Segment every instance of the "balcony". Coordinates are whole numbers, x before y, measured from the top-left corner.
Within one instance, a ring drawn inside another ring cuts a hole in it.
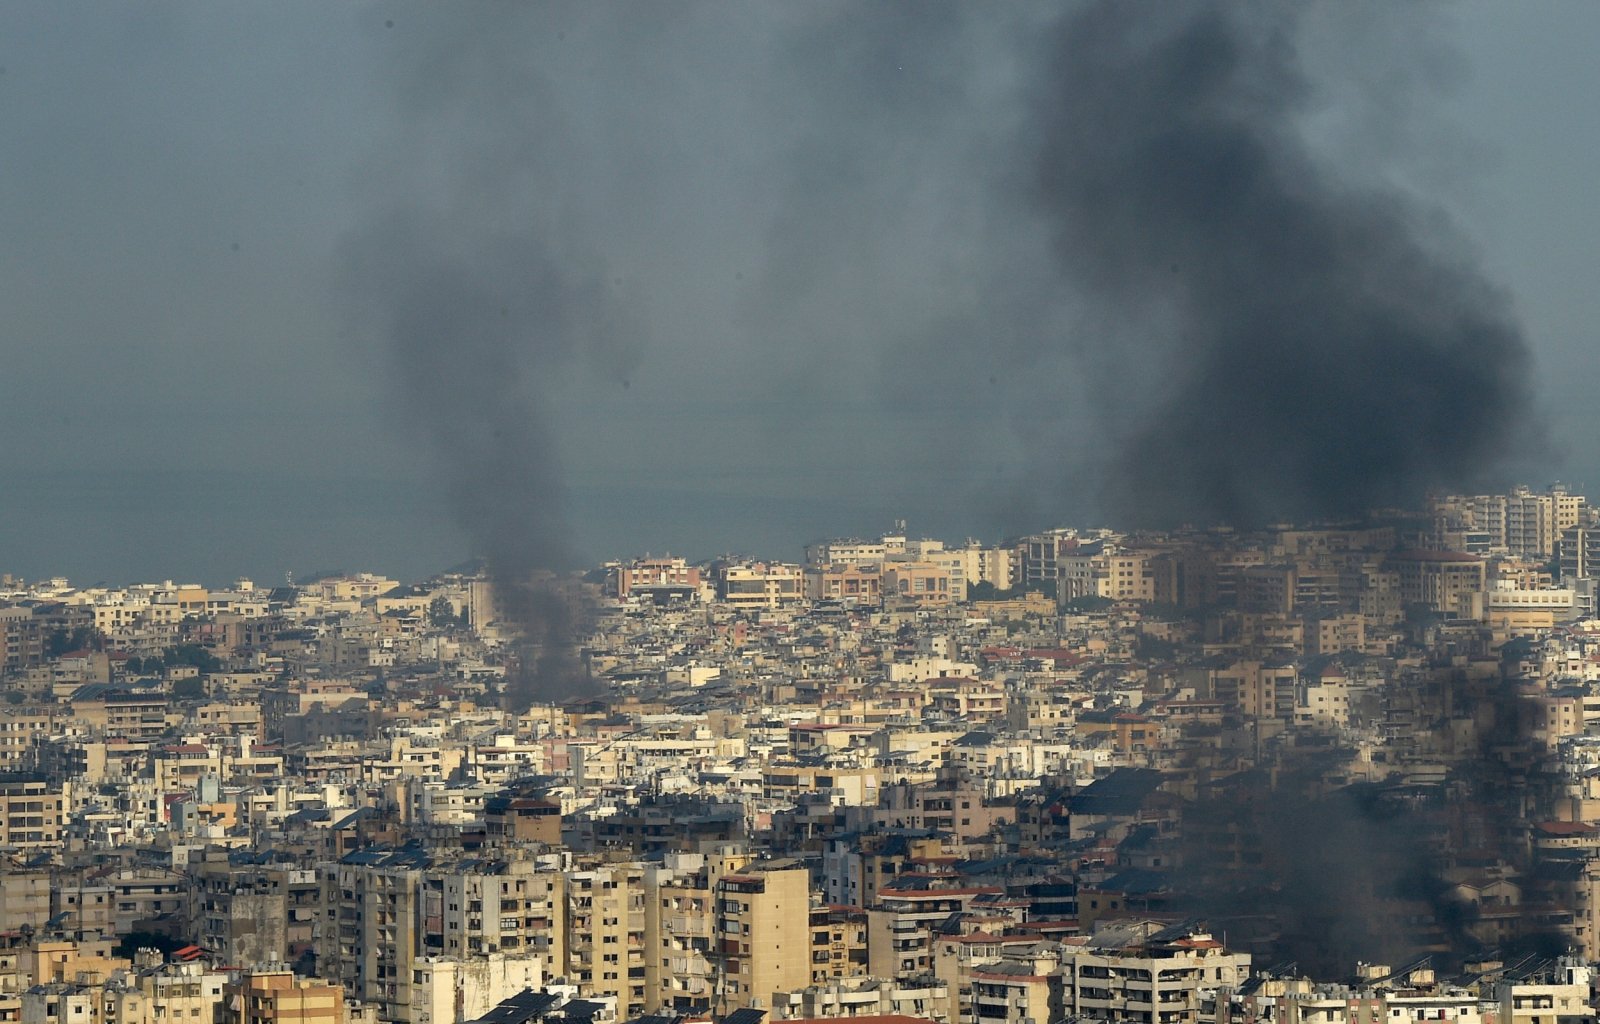
[[[670,957],[669,962],[669,969],[673,976],[681,978],[690,977],[709,977],[711,970],[710,966],[702,957]]]

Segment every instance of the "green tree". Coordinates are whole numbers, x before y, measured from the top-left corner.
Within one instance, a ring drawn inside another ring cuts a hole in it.
[[[49,657],[56,658],[69,652],[87,649],[99,650],[104,640],[97,630],[89,626],[81,626],[70,629],[58,627],[50,631],[46,639],[46,652]]]
[[[202,675],[220,671],[221,661],[204,648],[196,644],[183,644],[167,649],[163,655],[163,662],[169,666],[184,665],[196,667]]]
[[[457,625],[457,620],[452,605],[448,598],[441,594],[435,596],[429,603],[427,611],[427,619],[431,626],[442,629]]]
[[[1048,578],[1026,582],[1024,588],[1025,592],[1034,592],[1041,593],[1053,600],[1057,595],[1057,580]]]
[[[1177,645],[1169,640],[1141,633],[1135,638],[1135,654],[1139,659],[1144,660],[1166,661],[1175,658],[1178,650]]]
[[[1018,591],[1014,589],[999,589],[994,584],[987,581],[980,581],[968,585],[967,595],[969,601],[981,601],[1008,600],[1018,596]]]
[[[173,683],[171,694],[174,700],[192,700],[204,698],[206,694],[206,687],[204,681],[200,678],[196,677],[178,680]]]

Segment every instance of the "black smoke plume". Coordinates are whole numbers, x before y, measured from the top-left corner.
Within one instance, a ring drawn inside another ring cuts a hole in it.
[[[1320,157],[1302,129],[1316,96],[1297,48],[1306,5],[1287,3],[1096,4],[1075,8],[1049,37],[1027,129],[1037,138],[1032,196],[1049,223],[1059,272],[1094,312],[1085,328],[1112,351],[1083,360],[1111,433],[1105,509],[1117,523],[1227,522],[1245,526],[1273,520],[1344,516],[1420,498],[1428,488],[1468,485],[1510,452],[1529,414],[1529,353],[1501,293],[1463,255],[1436,211],[1401,190],[1356,183]]]
[[[398,396],[397,420],[415,429],[430,449],[460,525],[489,569],[496,617],[521,635],[507,665],[504,700],[512,710],[581,693],[589,684],[576,648],[585,627],[585,603],[560,574],[574,565],[554,399],[573,370],[584,364],[625,381],[634,333],[628,311],[572,201],[570,179],[550,155],[570,133],[535,54],[520,47],[532,30],[519,11],[500,10],[494,24],[422,19],[411,27],[420,50],[402,61],[409,75],[396,94],[404,146],[416,165],[390,170],[394,192],[344,241],[341,274],[364,336],[375,337]]]
[[[535,701],[566,697],[583,688],[584,676],[572,650],[580,623],[575,605],[557,585],[553,573],[571,564],[562,482],[546,394],[574,352],[610,326],[603,287],[559,262],[535,237],[488,234],[467,239],[452,238],[447,224],[396,211],[352,239],[349,258],[388,343],[402,398],[402,414],[420,424],[433,449],[458,519],[486,561],[494,586],[495,614],[521,631],[524,640],[505,683],[507,703],[518,711]]]
[[[1436,812],[1427,801],[1407,802],[1372,785],[1358,785],[1323,796],[1311,796],[1284,779],[1268,781],[1263,772],[1230,780],[1227,788],[1208,793],[1184,811],[1184,868],[1177,880],[1178,906],[1228,934],[1241,947],[1269,953],[1274,960],[1294,961],[1314,977],[1339,977],[1359,960],[1401,963],[1424,952],[1469,947],[1456,920],[1460,910],[1441,898],[1448,887],[1440,878],[1440,859],[1432,846]]]

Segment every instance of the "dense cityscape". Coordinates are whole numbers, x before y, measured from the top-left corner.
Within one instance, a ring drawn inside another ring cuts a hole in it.
[[[306,2],[0,5],[4,334],[0,334],[0,1024],[1600,1024],[1600,509],[1577,483],[1600,468],[1594,403],[1600,5],[1068,2],[1064,3]]]
[[[146,582],[114,587],[4,577],[0,809],[0,1019],[32,1024],[164,1024],[171,1021],[389,1022],[863,1019],[975,1024],[1101,1019],[1151,1022],[1439,1020],[1539,1024],[1593,1017],[1589,962],[1600,955],[1599,510],[1561,486],[1451,498],[1349,524],[1135,533],[1063,527],[992,546],[919,538],[902,523],[879,537],[820,540],[797,562],[640,556],[542,583],[574,608],[575,692],[518,700],[515,677],[539,652],[505,619],[494,580],[470,566],[415,583],[359,572],[273,585]]]

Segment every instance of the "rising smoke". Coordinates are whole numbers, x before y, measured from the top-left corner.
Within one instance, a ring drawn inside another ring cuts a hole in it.
[[[983,10],[952,4],[738,8],[550,3],[496,8],[469,19],[431,7],[399,7],[379,36],[393,49],[395,141],[372,169],[370,212],[347,239],[341,276],[394,379],[398,415],[432,450],[460,521],[507,594],[573,559],[563,452],[689,479],[680,464],[768,474],[779,460],[798,478],[861,472],[858,492],[887,483],[886,505],[914,490],[957,508],[966,527],[986,533],[1099,514],[1119,525],[1343,516],[1471,481],[1518,446],[1528,411],[1528,355],[1502,295],[1475,269],[1433,208],[1401,189],[1340,173],[1303,130],[1320,94],[1298,51],[1304,7],[1285,3],[1085,4]],[[569,633],[543,594],[506,604],[532,635]],[[613,408],[573,400],[585,372],[631,400]],[[560,693],[570,669],[551,664],[556,676],[531,688]]]
[[[366,332],[376,336],[397,389],[397,419],[416,429],[430,447],[457,518],[490,571],[496,613],[522,635],[508,668],[504,699],[513,710],[583,692],[589,681],[575,649],[584,625],[584,605],[557,574],[575,563],[552,397],[579,366],[625,382],[638,332],[629,302],[607,271],[546,143],[564,136],[564,117],[534,59],[515,44],[529,29],[518,12],[501,10],[505,23],[477,24],[462,38],[444,21],[417,32],[423,51],[410,56],[428,82],[409,78],[396,91],[415,166],[391,170],[397,191],[345,239],[341,275]]]
[[[395,212],[351,239],[352,272],[371,293],[389,343],[401,397],[401,413],[420,422],[434,449],[458,519],[488,564],[498,613],[522,631],[526,641],[506,681],[507,702],[519,711],[535,700],[569,695],[583,687],[583,674],[572,653],[579,620],[549,574],[572,563],[563,488],[546,393],[575,353],[610,339],[594,335],[615,329],[604,285],[557,259],[535,232],[456,237],[448,221]]]
[[[1520,438],[1529,413],[1529,353],[1503,297],[1439,227],[1437,213],[1400,190],[1358,184],[1318,157],[1302,128],[1314,95],[1297,48],[1306,5],[1286,3],[1197,3],[1146,5],[1101,2],[1072,11],[1049,37],[1030,105],[1037,142],[1033,199],[1050,224],[1061,275],[1090,309],[1114,358],[1086,360],[1113,426],[1105,487],[1108,511],[1117,523],[1227,522],[1247,526],[1268,520],[1342,516],[1417,499],[1430,487],[1461,487],[1492,468]]]

